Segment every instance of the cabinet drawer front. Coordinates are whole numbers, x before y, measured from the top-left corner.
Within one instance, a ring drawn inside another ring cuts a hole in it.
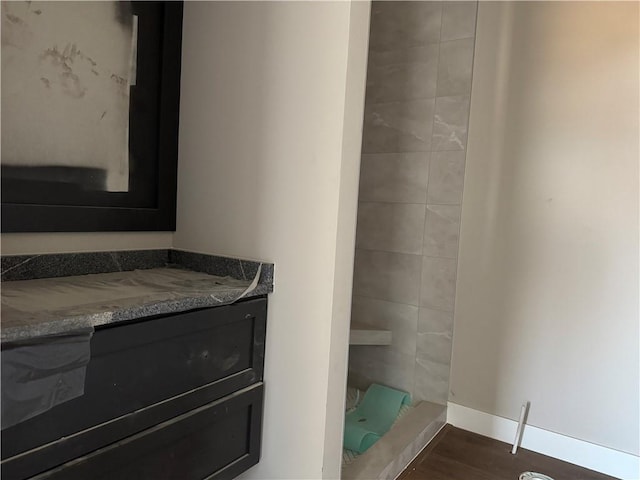
[[[266,299],[262,298],[236,304],[146,320],[97,330],[91,342],[91,360],[87,368],[84,395],[59,405],[44,413],[2,431],[2,459],[7,458],[113,419],[144,408],[172,397],[214,382],[215,397],[219,398],[262,379],[266,314]]]
[[[111,445],[37,476],[37,480],[113,480],[179,479],[184,480],[233,478],[259,461],[263,385],[259,384],[191,411]]]

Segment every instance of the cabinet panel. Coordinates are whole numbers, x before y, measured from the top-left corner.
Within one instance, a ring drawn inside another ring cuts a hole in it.
[[[0,478],[14,480],[24,480],[105,446],[114,443],[131,435],[172,419],[178,415],[209,403],[219,398],[216,382],[189,392],[99,425],[60,439],[27,452],[9,458],[2,461]],[[242,372],[232,378],[236,385],[240,385],[244,377]]]
[[[188,412],[123,440],[37,476],[37,480],[85,480],[89,478],[97,480],[108,480],[179,479],[183,480],[232,478],[256,463],[259,458],[259,448],[263,391],[263,384],[259,384]]]
[[[2,460],[23,452],[134,412],[205,385],[210,385],[207,395],[201,397],[203,402],[222,397],[262,379],[266,314],[266,297],[231,305],[117,325],[96,331],[91,343],[91,360],[87,368],[84,395],[55,407],[40,415],[2,431]],[[123,438],[147,427],[146,423],[132,422],[129,429],[122,427],[119,436]]]

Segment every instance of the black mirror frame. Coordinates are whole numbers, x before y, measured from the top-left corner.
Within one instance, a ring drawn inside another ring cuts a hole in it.
[[[161,3],[164,9],[162,30],[163,40],[161,48],[160,93],[158,97],[158,116],[157,159],[149,159],[145,161],[157,161],[157,183],[155,203],[153,207],[92,206],[35,204],[3,202],[1,209],[1,227],[3,233],[20,232],[87,232],[110,231],[174,231],[176,223],[176,208],[178,137],[180,94],[180,81],[182,46],[182,28],[183,2],[170,2]]]

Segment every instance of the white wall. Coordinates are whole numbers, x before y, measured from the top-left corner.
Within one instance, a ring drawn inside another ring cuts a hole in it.
[[[150,249],[163,249],[172,248],[173,232],[93,232],[89,233],[5,233],[1,235],[1,251],[3,255],[62,253],[89,251],[104,251]]]
[[[340,178],[338,218],[336,240],[336,255],[333,285],[333,304],[329,359],[327,408],[325,424],[325,444],[323,464],[323,477],[333,479],[340,478],[343,441],[345,394],[349,347],[348,342],[351,319],[351,302],[354,256],[357,209],[357,195],[360,173],[360,160],[363,126],[364,95],[367,66],[366,56],[368,49],[369,33],[370,1],[355,1],[351,6],[349,33],[348,56],[342,149],[342,166]]]
[[[522,400],[532,401],[529,424],[624,452],[638,454],[639,397],[638,252],[638,100],[638,3],[524,2],[504,3],[480,2],[478,20],[458,273],[450,402],[515,420]]]
[[[197,2],[185,3],[178,190],[178,223],[173,246],[182,249],[275,261],[275,291],[269,300],[265,374],[266,387],[262,460],[244,478],[272,479],[336,478],[339,472],[346,362],[357,193],[367,43],[368,5],[348,2]]]

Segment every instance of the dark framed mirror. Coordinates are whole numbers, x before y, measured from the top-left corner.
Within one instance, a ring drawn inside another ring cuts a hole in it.
[[[69,2],[2,2],[2,232],[175,231],[175,220],[182,21],[182,2]]]

